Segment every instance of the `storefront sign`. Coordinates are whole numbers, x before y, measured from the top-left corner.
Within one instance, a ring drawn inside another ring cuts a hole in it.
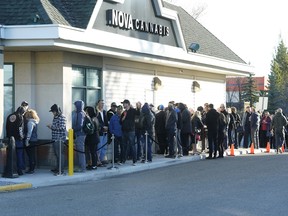
[[[126,13],[114,9],[110,9],[106,11],[107,19],[107,25],[115,27],[118,27],[122,29],[129,30],[133,30],[145,32],[162,36],[169,36],[169,27],[157,24],[152,23],[137,19],[133,19],[131,14]]]

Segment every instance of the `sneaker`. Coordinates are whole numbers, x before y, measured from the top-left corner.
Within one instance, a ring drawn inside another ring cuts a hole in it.
[[[123,164],[120,162],[116,163],[121,166]]]
[[[64,174],[64,171],[61,171],[61,174],[59,171],[53,174],[56,176],[59,176]]]
[[[183,155],[181,154],[179,154],[178,157],[179,158],[183,157]]]
[[[54,173],[57,173],[58,171],[58,169],[57,168],[49,170]]]
[[[23,174],[22,170],[17,170],[18,175],[20,176],[24,175]]]
[[[132,166],[136,166],[136,163],[133,163]]]
[[[34,170],[29,170],[24,173],[28,174],[34,174]]]

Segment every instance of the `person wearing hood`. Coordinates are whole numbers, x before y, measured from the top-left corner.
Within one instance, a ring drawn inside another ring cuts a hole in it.
[[[284,144],[285,138],[285,127],[288,125],[287,118],[283,115],[282,110],[281,108],[278,108],[275,115],[272,119],[272,127],[273,133],[275,137],[275,146],[277,150],[277,155],[279,152],[282,153],[282,145]]]
[[[190,136],[192,132],[191,119],[191,113],[183,103],[179,103],[178,107],[180,111],[181,115],[181,126],[180,135],[181,143],[182,147],[183,155],[187,156],[189,154],[190,142]]]
[[[53,148],[57,161],[57,167],[50,170],[56,175],[60,175],[64,173],[63,168],[64,170],[64,154],[65,156],[64,149],[64,143],[66,140],[66,118],[62,113],[61,109],[60,108],[57,104],[55,104],[51,106],[50,111],[53,115],[53,119],[52,124],[48,124],[47,126],[52,132]],[[61,144],[61,153],[59,147]],[[59,167],[61,168],[61,172],[60,173]]]
[[[29,163],[29,169],[25,172],[28,174],[33,174],[34,172],[36,162],[35,161],[36,150],[35,147],[38,140],[37,135],[37,126],[39,123],[40,119],[36,111],[32,109],[28,109],[25,113],[24,115],[25,121],[25,130],[26,134],[25,139],[25,149],[28,157]]]
[[[74,102],[75,109],[72,114],[72,128],[74,132],[75,138],[75,140],[74,141],[77,152],[76,154],[78,159],[79,170],[75,170],[75,172],[85,172],[86,168],[86,164],[85,151],[85,139],[86,135],[82,129],[83,128],[84,120],[86,115],[84,111],[84,102],[81,100],[79,100]]]
[[[158,108],[159,111],[156,113],[155,118],[155,132],[159,147],[159,151],[157,153],[159,154],[163,154],[168,153],[168,145],[166,139],[165,123],[166,115],[164,110],[164,106],[163,105],[159,105]]]
[[[16,111],[8,116],[6,122],[6,128],[7,138],[9,138],[14,137],[15,141],[16,151],[16,155],[17,171],[18,175],[23,175],[22,169],[23,170],[25,170],[25,168],[24,151],[23,153],[24,145],[23,141],[24,137],[24,118],[23,116],[25,112],[25,109],[21,106],[19,107],[18,107]]]
[[[152,162],[152,139],[153,135],[154,119],[155,119],[154,115],[150,109],[148,103],[145,103],[142,108],[141,113],[142,111],[143,119],[142,134],[145,138],[146,137],[145,135],[146,131],[148,135],[147,138],[147,153],[146,150],[146,141],[145,144],[143,147],[145,154],[147,154],[147,158],[148,162]],[[147,160],[143,157],[142,162],[144,162]],[[144,157],[144,155],[142,156]]]

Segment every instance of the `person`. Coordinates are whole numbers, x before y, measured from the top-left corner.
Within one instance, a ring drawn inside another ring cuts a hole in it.
[[[122,162],[124,158],[124,150],[122,140],[122,127],[120,123],[120,121],[121,115],[123,111],[123,107],[120,105],[118,105],[116,110],[116,114],[111,117],[109,126],[109,130],[114,137],[114,159],[115,163],[118,163],[118,165],[122,165]],[[120,153],[119,151],[120,148]]]
[[[78,160],[79,169],[75,169],[75,172],[85,172],[86,168],[85,148],[85,141],[86,135],[83,130],[82,128],[83,128],[84,121],[86,114],[84,111],[84,103],[82,100],[78,100],[74,102],[75,109],[72,114],[72,128],[74,132],[75,138],[74,142],[75,144],[76,149],[76,153]]]
[[[177,114],[174,108],[174,103],[175,102],[171,101],[168,103],[168,107],[166,113],[166,118],[165,127],[167,139],[169,150],[169,154],[164,157],[168,158],[175,158],[175,149],[174,151],[175,145],[175,139],[177,128]]]
[[[164,110],[164,106],[163,105],[159,105],[158,107],[158,111],[155,116],[155,131],[157,142],[159,146],[158,154],[168,154],[168,147],[166,139],[165,123],[165,119],[166,115]]]
[[[52,105],[49,112],[52,112],[53,116],[53,119],[52,124],[48,124],[47,126],[52,132],[53,148],[55,156],[56,156],[57,164],[56,168],[55,168],[51,170],[55,175],[59,175],[64,173],[64,151],[64,144],[66,140],[66,118],[62,113],[61,109],[60,108],[57,104],[53,104],[55,105]],[[61,169],[61,173],[59,169],[59,167]],[[61,147],[61,153],[60,150],[60,145]]]
[[[224,145],[225,137],[227,129],[227,119],[223,112],[219,112],[218,125],[218,149],[219,153],[218,158],[223,158],[224,156]],[[208,133],[209,135],[209,130]]]
[[[206,115],[209,109],[208,105],[210,104],[206,103],[205,102],[204,107],[201,106],[197,108],[201,113],[201,117],[203,124],[203,129],[201,131],[201,137],[202,149],[201,147],[202,152],[205,152],[207,147],[208,139],[207,134],[206,117]]]
[[[208,155],[207,159],[212,159],[212,155],[214,154],[214,156],[213,158],[215,159],[217,155],[218,145],[218,134],[219,120],[219,116],[220,114],[214,109],[214,105],[213,104],[209,104],[208,107],[208,111],[206,115],[206,124],[208,131],[208,137],[209,153],[209,157]]]
[[[21,104],[22,107],[24,108],[25,112],[28,110],[29,106],[28,102],[26,101],[22,101]]]
[[[96,109],[99,114],[97,116],[99,123],[99,129],[100,141],[98,147],[98,157],[99,161],[97,165],[102,166],[108,163],[107,159],[106,158],[107,146],[108,142],[107,144],[108,138],[107,140],[108,125],[108,121],[107,117],[106,110],[104,110],[104,100],[100,99],[97,103]]]
[[[90,106],[86,106],[84,110],[85,112],[93,122],[94,124],[94,132],[91,134],[86,134],[85,140],[86,158],[86,163],[88,158],[92,159],[91,160],[91,164],[88,164],[86,168],[88,170],[96,170],[97,168],[98,155],[97,154],[97,147],[100,140],[99,135],[99,123],[97,117],[98,114],[97,111],[95,111],[94,107]]]
[[[244,148],[248,148],[249,145],[251,141],[251,126],[250,122],[251,110],[250,106],[247,106],[246,109],[245,113],[244,113],[242,118],[243,134],[243,146]]]
[[[142,133],[142,129],[141,127],[143,126],[140,120],[140,119],[142,116],[141,112],[142,108],[142,105],[140,101],[139,100],[136,104],[136,108],[135,125],[135,134],[137,146],[137,161],[138,159],[139,161],[143,154],[142,153],[144,142],[144,137]]]
[[[266,148],[268,143],[271,136],[271,120],[272,122],[270,115],[268,111],[265,111],[261,118],[260,122],[260,126],[259,139],[260,148]]]
[[[129,100],[125,99],[122,103],[125,110],[124,111],[121,115],[120,121],[122,126],[123,140],[123,145],[124,157],[122,163],[125,163],[127,158],[128,151],[131,146],[132,152],[132,158],[133,164],[131,165],[135,166],[137,161],[137,145],[135,141],[135,121],[136,111],[131,105]]]
[[[279,152],[282,153],[282,145],[284,144],[285,138],[285,127],[288,125],[287,118],[284,116],[281,108],[278,108],[275,114],[275,115],[272,119],[272,127],[275,138],[275,146],[277,150],[277,155]]]
[[[146,142],[143,146],[143,152],[145,152],[145,156],[147,154],[147,158],[148,162],[152,162],[152,144],[153,130],[154,124],[153,126],[154,119],[154,115],[150,109],[148,103],[145,103],[142,108],[141,111],[142,116],[143,114],[143,126],[141,132],[144,138],[147,131],[147,153],[146,151]],[[146,162],[146,160],[144,157],[144,153],[143,155],[142,162]]]
[[[258,113],[255,108],[256,107],[252,107],[251,110],[250,125],[251,123],[251,140],[254,145],[255,149],[259,149],[259,126],[260,118]]]
[[[221,104],[220,107],[220,112],[223,113],[226,119],[225,121],[226,123],[226,127],[224,132],[224,136],[223,145],[225,150],[228,149],[228,128],[230,121],[230,117],[229,113],[226,108],[224,104]]]
[[[236,107],[231,107],[230,120],[228,128],[228,137],[230,148],[232,143],[233,144],[234,144],[236,150],[239,146],[239,138],[238,140],[239,135],[237,129],[237,128],[241,127],[241,120],[239,114],[238,115]]]
[[[175,109],[177,115],[176,132],[176,138],[175,136],[176,141],[177,153],[178,158],[183,157],[183,150],[181,140],[181,135],[180,137],[182,124],[181,116],[182,118],[181,113],[179,107],[178,109],[179,103],[175,103],[175,105],[173,100],[172,102],[174,105],[174,109]]]
[[[36,111],[32,109],[29,109],[25,112],[24,117],[26,122],[24,127],[25,129],[25,149],[28,157],[29,163],[29,169],[25,172],[28,174],[33,174],[35,169],[36,162],[35,158],[36,154],[36,150],[35,148],[38,140],[37,135],[37,129],[40,119]]]
[[[201,112],[197,110],[197,112],[196,110],[192,116],[191,121],[191,125],[192,131],[191,135],[192,151],[192,155],[199,154],[200,154],[197,150],[196,146],[198,141],[201,139],[201,134],[204,126],[202,121],[201,118]]]
[[[112,102],[110,108],[107,112],[108,129],[107,135],[108,137],[107,136],[108,142],[108,144],[110,144],[112,140],[111,139],[112,135],[110,131],[109,130],[109,126],[111,118],[115,113],[116,115],[117,104],[114,102]]]
[[[24,138],[24,118],[23,116],[25,112],[25,109],[21,106],[19,107],[18,107],[16,111],[8,116],[6,122],[6,132],[7,138],[9,138],[14,137],[15,141],[16,151],[16,156],[17,172],[19,176],[23,175],[23,171],[26,167],[25,168],[24,150],[23,152],[24,146],[23,140]]]
[[[183,103],[179,103],[178,108],[180,109],[181,117],[181,128],[180,133],[181,143],[182,147],[183,155],[186,156],[189,154],[190,142],[190,137],[192,132],[191,117],[191,113]]]

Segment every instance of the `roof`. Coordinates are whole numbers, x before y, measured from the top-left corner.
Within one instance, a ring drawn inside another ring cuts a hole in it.
[[[59,24],[79,28],[86,29],[96,4],[97,0],[18,0],[0,0],[0,25],[15,25],[48,24]],[[181,26],[185,43],[187,50],[192,42],[200,44],[200,48],[196,53],[240,63],[247,63],[237,55],[223,43],[204,27],[181,7],[170,4],[166,2],[162,2],[164,7],[177,11]]]
[[[33,0],[0,0],[0,24],[5,25],[20,25],[43,24],[60,24],[80,28],[86,28],[92,13],[97,1],[95,0]]]
[[[201,54],[215,57],[232,61],[246,64],[246,62],[242,59],[229,48],[215,36],[202,25],[180,6],[173,5],[163,1],[164,7],[177,11],[185,42],[187,50],[191,43],[197,43],[201,46],[197,53]]]

